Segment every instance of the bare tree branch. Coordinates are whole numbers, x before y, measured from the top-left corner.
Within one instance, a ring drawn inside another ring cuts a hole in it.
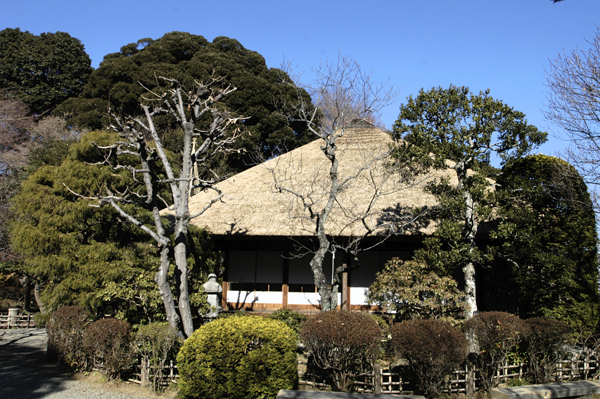
[[[340,55],[335,63],[324,63],[314,70],[317,77],[313,85],[303,87],[311,94],[315,108],[308,106],[299,92],[297,107],[285,109],[289,119],[304,121],[315,137],[322,140],[321,151],[324,157],[319,161],[311,159],[311,165],[307,167],[305,159],[286,157],[275,161],[271,169],[276,191],[282,194],[282,202],[287,203],[288,217],[298,222],[297,227],[300,231],[316,236],[317,245],[315,249],[296,241],[297,250],[312,254],[310,263],[316,285],[321,298],[321,306],[324,311],[336,308],[341,268],[335,269],[331,282],[322,271],[325,254],[341,251],[355,257],[362,250],[361,243],[368,236],[377,236],[379,244],[405,227],[394,223],[399,220],[388,215],[380,207],[383,200],[397,194],[414,181],[413,174],[390,167],[391,138],[377,146],[369,145],[362,149],[359,134],[367,126],[373,126],[366,121],[376,121],[380,110],[394,100],[397,92],[385,83],[380,85],[374,83],[370,74],[364,72],[356,61]]]
[[[235,142],[240,133],[237,124],[246,118],[233,116],[217,103],[236,89],[231,86],[223,85],[222,78],[213,75],[204,82],[196,81],[192,90],[186,91],[176,79],[158,77],[172,85],[166,92],[148,91],[143,99],[147,103],[141,104],[144,114],[143,118],[123,118],[109,110],[112,121],[111,128],[119,133],[122,140],[111,145],[95,147],[106,151],[103,163],[117,171],[128,170],[139,185],[137,189],[129,188],[120,193],[113,193],[108,187],[104,187],[104,192],[88,198],[113,207],[121,216],[147,233],[157,242],[161,253],[161,265],[156,278],[170,325],[182,332],[183,336],[189,337],[194,330],[189,300],[187,259],[188,227],[191,219],[203,213],[225,195],[214,186],[221,178],[215,174],[214,179],[205,179],[192,175],[194,164],[207,161],[217,154],[229,151],[229,146]],[[184,138],[182,165],[177,173],[162,142],[154,120],[157,115],[169,115],[179,122]],[[219,195],[204,206],[200,212],[190,215],[188,199],[192,189],[197,187],[206,190],[215,190]],[[152,223],[146,223],[127,211],[120,204],[141,205],[152,212]],[[176,310],[172,289],[166,280],[171,260],[170,250],[172,246],[176,269],[178,298]],[[174,240],[170,239],[163,222],[161,211],[166,205],[174,220]],[[192,137],[202,138],[202,145],[192,153]],[[167,186],[171,197],[170,202],[158,193]],[[138,163],[130,163],[132,156]]]

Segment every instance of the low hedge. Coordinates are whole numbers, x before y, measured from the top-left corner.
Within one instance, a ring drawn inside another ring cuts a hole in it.
[[[82,348],[82,342],[84,333],[87,326],[91,321],[91,314],[86,310],[77,306],[67,306],[54,311],[50,317],[46,326],[48,337],[47,348],[47,352],[50,358],[60,361],[75,370],[82,370],[87,368],[87,364],[86,357]]]
[[[467,359],[467,341],[463,333],[447,322],[433,319],[418,319],[405,321],[391,327],[391,347],[397,357],[408,360],[411,369],[417,379],[418,390],[427,398],[437,397],[441,394],[442,386],[447,376],[451,375],[454,369]]]
[[[119,378],[132,367],[135,361],[131,347],[131,327],[126,321],[112,318],[98,320],[89,325],[85,331],[82,342],[82,348],[88,360],[90,366],[102,368],[109,379],[115,379]]]
[[[381,342],[381,331],[376,320],[367,314],[342,311],[330,311],[309,316],[302,326],[300,334],[301,341],[310,354],[312,359],[318,368],[317,372],[329,382],[336,390],[348,392],[353,389],[356,377],[364,373],[371,372],[378,356]]]

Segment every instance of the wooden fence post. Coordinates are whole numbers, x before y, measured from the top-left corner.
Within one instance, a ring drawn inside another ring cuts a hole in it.
[[[382,374],[381,367],[377,362],[374,366],[373,371],[373,389],[375,394],[381,394],[382,390]]]
[[[467,360],[466,366],[465,383],[466,393],[467,397],[471,398],[474,397],[476,388],[475,381],[475,364]]]
[[[149,385],[149,359],[144,359],[146,358],[142,357],[140,371],[140,385],[141,387],[145,387]]]

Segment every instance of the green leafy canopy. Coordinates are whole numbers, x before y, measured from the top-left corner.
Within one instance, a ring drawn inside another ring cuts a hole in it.
[[[48,309],[74,304],[90,309],[94,314],[114,314],[129,321],[133,325],[164,319],[162,302],[154,278],[159,265],[157,250],[149,238],[137,227],[123,220],[111,206],[93,207],[93,202],[74,194],[76,192],[91,196],[104,187],[121,192],[128,186],[133,192],[140,186],[126,170],[116,171],[107,166],[91,165],[102,161],[104,154],[93,144],[106,145],[118,140],[117,134],[105,132],[91,132],[70,147],[69,156],[60,166],[44,166],[31,175],[22,185],[22,189],[12,202],[17,221],[12,226],[12,245],[15,252],[23,257],[26,271],[44,284],[42,296]],[[190,253],[190,280],[193,294],[191,300],[194,309],[201,309],[206,303],[200,287],[209,272],[218,272],[219,263],[205,232],[193,229],[191,236],[193,249]],[[150,214],[143,207],[123,206],[140,220],[149,220]]]
[[[212,167],[222,169],[226,164],[232,172],[240,171],[255,163],[257,158],[268,158],[306,143],[310,140],[305,124],[288,119],[278,108],[278,104],[294,105],[298,103],[298,93],[304,102],[310,104],[309,94],[288,84],[291,80],[283,70],[267,67],[264,58],[256,52],[244,48],[237,40],[219,36],[209,43],[204,37],[183,32],[171,32],[156,40],[147,39],[124,46],[120,52],[107,55],[98,69],[94,71],[80,96],[64,103],[56,112],[72,115],[71,123],[77,126],[98,129],[108,126],[107,107],[124,115],[136,116],[141,114],[140,99],[150,90],[161,92],[166,87],[160,76],[176,79],[186,87],[193,85],[194,80],[202,81],[213,74],[224,78],[225,83],[238,89],[224,99],[224,105],[234,112],[234,116],[242,116],[246,118],[243,123],[244,132],[233,151],[219,159]],[[163,143],[177,154],[182,148],[182,138],[169,117],[161,117],[155,121],[167,137]]]
[[[91,61],[81,42],[77,39],[64,32],[44,33],[38,36],[18,29],[8,28],[0,31],[0,88],[11,92],[28,106],[34,114],[42,114],[48,112],[67,99],[79,95],[87,82],[92,70]]]

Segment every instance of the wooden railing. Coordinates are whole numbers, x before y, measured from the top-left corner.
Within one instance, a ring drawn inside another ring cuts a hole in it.
[[[33,316],[34,315],[28,314],[9,315],[8,313],[0,313],[0,328],[4,329],[9,328],[35,328],[36,326]]]
[[[414,385],[405,377],[411,375],[406,366],[396,366],[392,368],[384,368],[376,364],[372,373],[359,377],[355,383],[358,392],[366,393],[409,394],[414,394]],[[592,380],[600,378],[600,365],[599,358],[600,354],[592,352],[584,352],[577,354],[573,354],[570,360],[561,360],[554,367],[553,380],[558,382],[582,380]],[[477,373],[462,369],[455,371],[446,379],[444,389],[445,393],[466,393],[468,384],[472,383],[476,390],[481,386],[475,377]],[[497,384],[508,383],[513,379],[523,379],[527,371],[527,364],[508,364],[500,367],[494,378]],[[299,381],[301,385],[311,386],[321,389],[329,388],[322,379],[308,373],[299,373]]]
[[[366,393],[413,394],[415,388],[412,382],[406,377],[410,375],[407,366],[381,367],[377,363],[372,373],[359,377],[356,383],[357,392]],[[572,355],[570,360],[562,360],[556,364],[553,379],[558,382],[580,380],[591,380],[600,378],[600,364],[599,360],[600,354],[593,352],[582,352]],[[446,380],[444,390],[448,393],[465,393],[469,383],[473,383],[477,390],[480,385],[475,377],[476,373],[465,369],[455,370]],[[507,383],[513,379],[523,379],[527,372],[527,364],[508,364],[500,367],[494,379],[499,383]],[[310,372],[299,372],[299,385],[309,386],[319,389],[328,389],[329,387],[319,376],[310,374]],[[140,362],[131,382],[146,385],[155,371],[147,366],[143,368]],[[171,360],[162,371],[166,384],[178,381],[177,365]],[[306,362],[299,362],[299,369],[306,370]]]

